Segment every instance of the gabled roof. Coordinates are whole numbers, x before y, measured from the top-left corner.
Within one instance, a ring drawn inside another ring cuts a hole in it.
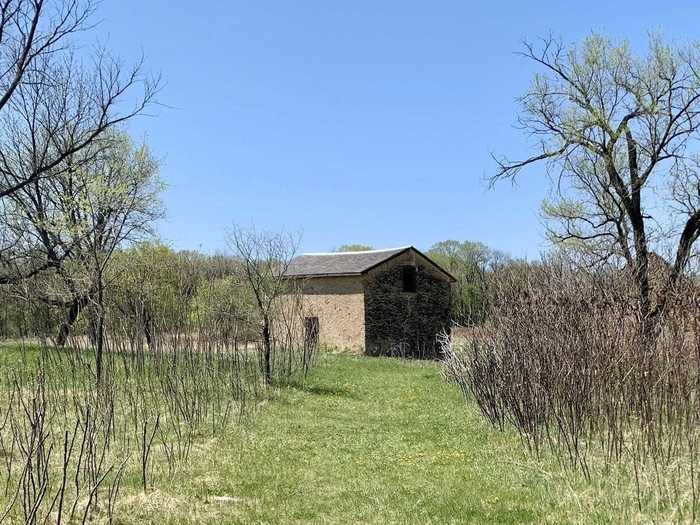
[[[451,280],[455,280],[453,276],[412,246],[379,250],[348,252],[318,253],[309,253],[300,255],[292,260],[285,275],[291,277],[347,276],[354,275],[361,275],[381,264],[409,250],[413,250],[423,257]]]

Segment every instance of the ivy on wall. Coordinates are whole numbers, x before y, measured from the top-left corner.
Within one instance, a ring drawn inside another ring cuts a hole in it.
[[[416,292],[403,292],[402,266],[396,266],[367,279],[365,291],[365,306],[366,354],[371,355],[381,355],[420,358],[439,358],[439,346],[436,341],[436,336],[444,330],[449,329],[450,321],[450,287],[447,281],[437,278],[420,266],[416,266]]]

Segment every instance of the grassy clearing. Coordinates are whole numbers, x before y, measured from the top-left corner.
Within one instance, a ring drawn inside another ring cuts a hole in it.
[[[467,409],[455,388],[442,381],[437,364],[340,355],[324,354],[304,386],[284,389],[262,407],[250,426],[223,437],[198,443],[189,465],[172,479],[154,479],[157,490],[146,494],[131,488],[128,478],[120,504],[121,523],[464,523],[485,523],[560,522],[560,509],[537,465],[524,457],[516,435],[493,431],[472,407]]]
[[[465,404],[456,387],[445,382],[436,363],[323,353],[304,384],[272,391],[245,420],[214,436],[205,431],[196,436],[189,458],[170,472],[161,450],[154,446],[147,493],[142,490],[139,469],[128,468],[117,501],[116,524],[267,523],[604,523],[645,520],[633,514],[632,499],[623,502],[609,483],[586,484],[549,461],[536,461],[525,454],[516,433],[495,431],[471,404]],[[0,363],[17,366],[34,355],[0,347]],[[622,503],[621,513],[613,509]],[[618,488],[628,492],[627,484]]]

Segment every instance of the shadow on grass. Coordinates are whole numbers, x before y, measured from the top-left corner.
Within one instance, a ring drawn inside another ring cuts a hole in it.
[[[341,386],[332,386],[297,382],[288,384],[287,387],[288,388],[313,395],[321,396],[340,397],[348,399],[360,399],[357,395],[348,389]]]

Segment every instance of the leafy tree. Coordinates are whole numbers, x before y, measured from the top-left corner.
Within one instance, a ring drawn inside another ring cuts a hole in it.
[[[347,252],[368,251],[373,249],[372,246],[360,244],[346,244],[341,246],[334,251],[339,252]]]
[[[700,234],[700,159],[698,152],[700,133],[700,45],[673,46],[652,35],[646,56],[635,56],[627,43],[613,43],[610,39],[593,34],[580,45],[567,46],[553,38],[544,39],[539,45],[525,43],[522,55],[541,69],[520,101],[522,108],[517,122],[535,142],[532,155],[522,160],[496,159],[499,166],[493,180],[517,178],[525,166],[545,163],[552,178],[554,199],[543,206],[549,220],[549,235],[555,242],[575,245],[591,264],[619,262],[632,269],[645,331],[651,333],[664,308],[671,291],[695,253],[694,244]],[[670,271],[655,291],[650,284],[650,253],[665,249],[671,254]]]
[[[457,279],[452,292],[452,306],[453,318],[458,324],[467,325],[483,322],[486,312],[485,274],[497,264],[508,260],[507,256],[501,252],[494,250],[479,242],[447,240],[433,245],[427,253],[429,257],[446,269]]]
[[[179,324],[183,315],[183,308],[189,300],[189,289],[196,288],[197,284],[191,282],[191,272],[186,270],[184,259],[166,245],[156,242],[139,242],[129,248],[117,252],[109,269],[108,281],[111,285],[109,297],[109,306],[126,326],[129,333],[141,334],[150,348],[155,348],[155,333],[156,329],[171,330]]]
[[[159,333],[175,333],[192,323],[200,327],[208,327],[226,337],[253,340],[258,336],[259,318],[252,291],[245,278],[241,261],[224,255],[206,255],[191,251],[176,252],[160,242],[140,242],[116,253],[109,272],[110,291],[109,306],[126,328],[126,333],[137,334],[144,339],[150,348],[156,348]]]
[[[61,313],[44,302],[33,299],[29,299],[25,289],[31,282],[24,282],[11,285],[0,285],[0,338],[8,339],[23,338],[34,336],[45,337],[54,333]]]
[[[95,151],[90,147],[68,160],[73,167],[46,179],[39,179],[23,187],[9,198],[8,205],[12,219],[6,226],[17,235],[32,239],[32,243],[40,245],[48,258],[56,262],[54,272],[35,279],[31,293],[53,307],[67,309],[66,317],[59,329],[56,340],[58,345],[63,345],[80,312],[88,307],[92,315],[91,330],[96,345],[98,373],[101,364],[102,338],[106,304],[104,295],[107,285],[107,268],[116,250],[125,244],[151,235],[153,222],[162,215],[159,194],[162,188],[156,164],[145,145],[135,146],[127,135],[112,133],[102,141]]]
[[[143,79],[140,63],[127,70],[104,50],[98,51],[92,60],[79,61],[74,54],[76,35],[90,27],[96,4],[90,0],[7,0],[0,9],[0,284],[15,283],[61,264],[68,252],[54,248],[49,239],[36,240],[33,232],[26,233],[14,227],[18,200],[28,198],[26,189],[38,188],[45,189],[49,180],[75,173],[101,151],[107,132],[140,113],[152,103],[158,90],[158,79]],[[32,209],[45,204],[29,200],[25,204]],[[36,216],[35,221],[45,220]]]
[[[253,292],[240,274],[203,281],[198,288],[193,303],[193,309],[198,321],[204,326],[214,328],[225,337],[241,340],[252,341],[256,339],[258,335],[259,318]]]

